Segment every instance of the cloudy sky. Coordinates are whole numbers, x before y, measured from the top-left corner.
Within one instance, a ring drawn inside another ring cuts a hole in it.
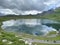
[[[0,13],[7,14],[30,14],[43,13],[41,12],[46,11],[53,8],[54,10],[56,7],[60,7],[60,0],[0,0]]]

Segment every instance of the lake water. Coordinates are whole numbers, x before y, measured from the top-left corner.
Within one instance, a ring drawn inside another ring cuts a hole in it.
[[[60,24],[60,22],[55,21],[46,19],[20,19],[16,20],[12,19],[13,20],[10,20],[2,22],[3,25],[0,27],[6,31],[11,32],[15,32],[22,33],[20,32],[25,33],[36,35],[43,35],[49,33],[51,31],[56,31],[56,27],[55,29],[52,25],[47,25],[49,24]],[[59,26],[60,26],[60,25],[59,25]]]

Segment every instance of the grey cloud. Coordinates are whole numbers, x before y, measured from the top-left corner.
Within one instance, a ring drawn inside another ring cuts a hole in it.
[[[43,2],[45,0],[40,1],[42,0],[39,0],[35,2],[35,0],[13,0],[9,1],[5,0],[0,0],[0,6],[2,6],[2,7],[11,9],[16,8],[20,10],[44,10],[42,9],[46,7],[44,5]],[[41,7],[42,7],[42,8],[41,9]]]
[[[43,3],[45,2],[49,2],[50,0],[4,0],[0,0],[0,10],[1,8],[4,9],[9,9],[16,12],[18,9],[18,13],[20,11],[29,11],[34,10],[41,11],[48,10],[55,7],[52,7],[55,5],[51,5],[47,6],[47,5]],[[51,0],[52,1],[56,1],[55,0]],[[58,1],[60,0],[57,0]],[[60,3],[59,2],[59,4],[60,4]],[[14,11],[14,9],[15,9],[15,10]]]

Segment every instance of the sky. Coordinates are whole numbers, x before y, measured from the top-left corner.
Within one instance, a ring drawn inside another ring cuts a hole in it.
[[[60,0],[0,0],[0,13],[5,14],[23,14],[24,15],[28,14],[32,14],[43,13],[41,12],[45,11],[52,9],[55,9],[56,7],[60,7]]]

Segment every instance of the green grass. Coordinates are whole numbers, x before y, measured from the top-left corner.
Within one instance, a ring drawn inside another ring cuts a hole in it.
[[[47,36],[49,36],[55,34],[56,36],[57,32],[56,31],[52,31],[48,33]]]
[[[16,37],[16,35],[12,33],[8,33],[3,31],[1,32],[0,33],[0,45],[29,45],[24,43],[26,42],[22,41],[20,41],[18,40],[23,38],[19,37]],[[7,44],[10,42],[14,42],[11,44]],[[3,40],[8,40],[4,42],[3,41]]]
[[[43,18],[49,19],[53,20],[60,21],[60,14],[50,14],[48,15],[44,15]]]
[[[38,39],[38,38],[36,38],[36,36],[35,37],[31,35],[28,35],[28,34],[23,34],[23,36],[16,37],[16,34],[13,33],[7,33],[7,32],[2,31],[0,32],[0,45],[29,45],[24,43],[24,41],[19,41],[19,39],[22,39],[22,37],[24,37],[24,38],[30,38],[30,37],[34,39]],[[42,44],[42,43],[36,43],[37,45],[59,45],[59,44]],[[42,38],[42,37],[39,37],[39,40],[48,40],[48,38],[45,37],[45,38],[44,37]],[[50,40],[55,40],[57,39],[60,40],[60,36],[57,36],[57,37],[52,39],[51,37]],[[2,40],[6,39],[7,40],[7,42],[2,42]],[[8,44],[9,41],[12,41],[13,43],[12,44]],[[34,45],[35,43],[33,45]],[[37,36],[38,37],[38,36]]]
[[[55,36],[57,37],[53,37],[41,36],[36,36],[24,33],[20,34],[17,35],[21,35],[21,37],[26,38],[36,39],[41,40],[54,40],[52,41],[56,40],[60,40],[60,35]],[[51,32],[52,34],[51,35],[55,34],[55,32]]]

